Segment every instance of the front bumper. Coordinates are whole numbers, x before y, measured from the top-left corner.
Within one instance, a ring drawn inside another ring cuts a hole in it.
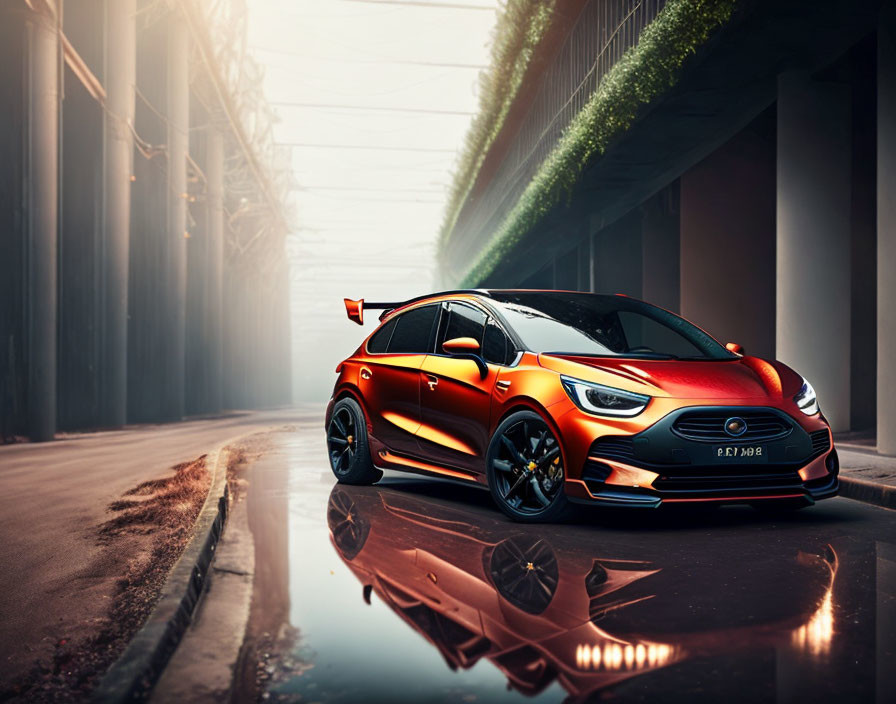
[[[666,503],[702,502],[727,503],[749,503],[771,499],[789,499],[810,503],[837,495],[839,463],[827,424],[816,418],[817,428],[808,431],[780,409],[761,407],[687,407],[672,412],[641,432],[630,435],[602,435],[591,444],[579,476],[567,477],[565,491],[570,500],[582,503],[653,508]],[[689,418],[714,414],[763,417],[779,423],[778,434],[756,438],[693,437],[681,432]],[[731,461],[717,458],[721,446],[762,446],[762,457]]]

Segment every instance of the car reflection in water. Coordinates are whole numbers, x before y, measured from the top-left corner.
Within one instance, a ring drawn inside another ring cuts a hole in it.
[[[556,680],[576,701],[635,677],[693,658],[724,655],[745,648],[786,646],[809,657],[826,653],[834,633],[832,596],[838,558],[830,545],[820,544],[816,553],[793,553],[791,567],[775,579],[753,573],[751,562],[735,555],[722,566],[715,559],[682,567],[661,554],[650,559],[632,559],[632,548],[615,548],[611,539],[595,553],[593,535],[583,546],[557,528],[552,532],[508,523],[496,514],[478,514],[426,497],[384,488],[336,485],[329,498],[327,521],[336,551],[363,585],[362,596],[369,604],[372,592],[440,651],[450,669],[470,668],[484,657],[507,676],[509,686],[526,695],[537,694]],[[726,601],[732,584],[750,584],[752,599]],[[649,550],[637,549],[640,558]]]

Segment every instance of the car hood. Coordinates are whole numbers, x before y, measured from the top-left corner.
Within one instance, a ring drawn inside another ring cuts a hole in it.
[[[727,360],[692,361],[594,357],[556,354],[539,354],[539,363],[544,367],[565,375],[653,396],[696,399],[778,400],[796,395],[803,381],[798,374],[780,362],[751,357],[743,357]]]

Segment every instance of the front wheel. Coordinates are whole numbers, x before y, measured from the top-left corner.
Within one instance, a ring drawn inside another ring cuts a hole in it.
[[[360,485],[373,484],[382,477],[382,473],[374,466],[370,456],[366,427],[363,411],[357,402],[351,398],[342,398],[334,405],[330,421],[327,428],[327,449],[332,471],[340,483]]]
[[[556,522],[565,520],[572,514],[572,506],[563,492],[564,476],[563,458],[559,441],[544,419],[537,413],[530,411],[519,411],[507,417],[497,428],[490,443],[486,458],[488,483],[492,495],[499,508],[512,519],[521,522]]]

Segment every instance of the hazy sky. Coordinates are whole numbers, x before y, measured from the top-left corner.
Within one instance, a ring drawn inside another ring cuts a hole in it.
[[[299,189],[295,194],[299,229],[290,237],[294,347],[297,364],[297,398],[327,398],[333,384],[335,364],[356,348],[376,319],[374,312],[364,330],[346,320],[342,297],[399,300],[430,291],[434,284],[434,247],[457,154],[477,104],[478,76],[487,63],[490,34],[496,18],[497,0],[415,0],[407,4],[369,0],[250,0],[250,49],[266,69],[265,92],[281,118],[274,132],[279,143],[294,143],[292,162]],[[402,112],[406,109],[437,112]]]

